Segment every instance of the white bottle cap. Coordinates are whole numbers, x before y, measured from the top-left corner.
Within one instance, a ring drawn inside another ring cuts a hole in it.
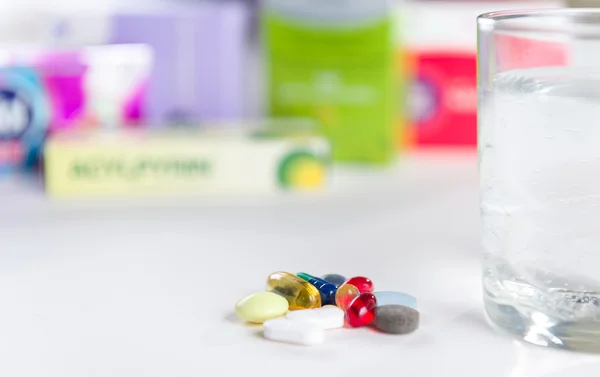
[[[265,0],[264,4],[267,11],[281,16],[291,20],[309,24],[317,24],[333,26],[353,25],[375,21],[385,16],[390,11],[390,0]]]

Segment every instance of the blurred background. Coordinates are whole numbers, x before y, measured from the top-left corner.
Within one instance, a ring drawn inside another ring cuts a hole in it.
[[[107,195],[150,193],[257,192],[325,187],[334,167],[352,165],[368,170],[391,166],[405,155],[431,149],[457,149],[469,151],[475,162],[477,93],[476,88],[476,15],[497,9],[550,8],[567,5],[555,0],[506,1],[276,0],[109,0],[0,1],[0,7],[0,171],[2,176],[28,175],[37,176],[50,196]]]
[[[316,275],[332,273],[373,278],[379,290],[400,290],[418,296],[425,337],[396,349],[400,342],[368,332],[341,338],[349,352],[359,349],[365,357],[349,358],[339,343],[332,343],[332,354],[339,355],[339,364],[319,350],[310,367],[349,376],[379,367],[383,357],[396,361],[399,348],[406,352],[402,364],[416,375],[486,375],[517,370],[495,367],[506,360],[522,360],[521,349],[489,337],[481,309],[477,159],[476,15],[489,11],[522,8],[553,8],[566,5],[559,1],[343,0],[0,0],[0,296],[1,376],[154,376],[225,375],[223,370],[256,367],[264,359],[233,363],[229,355],[253,357],[262,349],[226,321],[236,300],[264,286],[264,279],[275,270],[304,271]],[[306,352],[264,353],[283,366],[305,365]],[[450,353],[459,340],[474,351]],[[378,353],[380,344],[392,344],[389,353]],[[481,353],[481,344],[493,344],[493,352]],[[519,352],[513,357],[497,357],[499,352]],[[442,358],[431,364],[433,353]]]
[[[303,271],[319,276],[328,273],[370,276],[380,290],[402,290],[419,298],[425,337],[380,354],[378,345],[403,343],[374,333],[351,334],[331,347],[340,363],[321,352],[309,367],[350,376],[380,368],[382,359],[393,360],[403,351],[402,367],[421,375],[512,375],[517,368],[498,368],[497,364],[523,360],[523,349],[490,337],[481,309],[477,159],[476,16],[495,10],[593,5],[592,0],[411,0],[0,0],[0,296],[1,376],[165,376],[222,375],[227,368],[255,368],[260,360],[233,363],[230,354],[251,358],[262,350],[252,337],[242,341],[237,328],[226,321],[237,299],[263,287],[266,276],[276,270]],[[265,351],[270,363],[278,360],[290,376],[289,365],[305,365],[306,352],[279,354]],[[452,352],[457,341],[473,350]],[[508,48],[527,48],[515,41],[506,41]],[[549,358],[535,357],[546,369]],[[357,348],[364,357],[348,358]],[[561,55],[553,45],[545,53]],[[123,201],[90,200],[123,197]],[[147,196],[166,198],[167,205]],[[442,358],[431,364],[432,353]]]

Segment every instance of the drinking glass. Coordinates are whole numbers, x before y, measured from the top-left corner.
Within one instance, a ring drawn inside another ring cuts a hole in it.
[[[556,10],[508,11],[483,14],[478,19],[478,75],[479,107],[478,142],[482,228],[484,302],[487,315],[492,324],[537,345],[592,352],[600,352],[600,9],[560,9]]]

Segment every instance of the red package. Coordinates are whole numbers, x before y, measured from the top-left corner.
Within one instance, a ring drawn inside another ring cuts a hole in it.
[[[412,81],[407,94],[409,116],[408,122],[411,129],[413,145],[442,145],[475,146],[477,142],[477,81],[476,52],[430,50],[414,53],[413,67],[414,71]]]

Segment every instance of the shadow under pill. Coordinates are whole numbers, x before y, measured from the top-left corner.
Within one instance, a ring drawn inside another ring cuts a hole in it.
[[[252,335],[253,337],[260,338],[262,340],[266,340],[263,335],[263,332],[261,328],[260,330],[253,332]]]
[[[234,313],[236,312],[231,312],[225,316],[225,320],[228,322],[236,324],[240,324],[244,322]]]
[[[246,322],[244,321],[240,318],[233,312],[225,316],[224,320],[233,324],[243,325],[249,327],[260,327],[263,325],[262,324]]]

